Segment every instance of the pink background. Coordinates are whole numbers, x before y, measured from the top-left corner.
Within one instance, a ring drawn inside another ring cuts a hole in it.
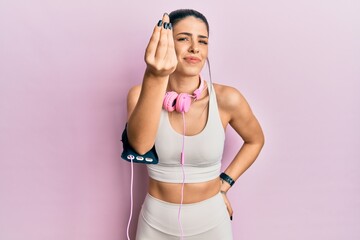
[[[353,0],[334,1],[307,0],[289,1],[282,0],[220,1],[89,1],[1,0],[0,5],[0,240],[125,240],[129,211],[130,165],[120,159],[121,147],[120,137],[126,118],[125,100],[129,87],[141,82],[145,64],[143,60],[144,50],[154,25],[164,12],[180,8],[194,8],[204,13],[210,22],[210,58],[213,81],[236,87],[245,95],[263,126],[266,137],[266,144],[258,160],[238,181],[229,194],[235,212],[233,224],[235,239],[244,240],[344,240],[360,240],[360,93],[360,2]],[[140,206],[146,191],[146,169],[142,166],[135,166],[135,215],[131,229],[133,236]],[[226,150],[224,156],[224,168],[242,143],[232,130],[228,129]],[[208,79],[207,68],[203,75]]]

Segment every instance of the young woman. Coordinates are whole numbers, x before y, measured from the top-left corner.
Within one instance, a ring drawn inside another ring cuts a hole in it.
[[[247,170],[257,157],[264,143],[263,131],[245,99],[236,88],[204,81],[199,74],[208,58],[209,26],[205,16],[194,10],[182,9],[164,15],[155,27],[145,53],[146,68],[142,84],[131,89],[128,95],[128,117],[127,132],[128,142],[139,156],[146,156],[150,152],[157,153],[159,164],[148,164],[149,182],[148,193],[142,207],[139,219],[136,239],[141,240],[149,239],[158,240],[184,239],[225,240],[233,240],[231,225],[233,211],[226,194],[234,182]],[[225,129],[229,124],[245,142],[223,174],[220,172],[225,136]]]

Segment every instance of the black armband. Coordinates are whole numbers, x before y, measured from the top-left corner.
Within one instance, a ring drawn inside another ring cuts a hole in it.
[[[229,176],[225,173],[221,173],[220,176],[221,179],[225,181],[231,186],[236,182]]]
[[[153,164],[157,164],[158,162],[158,156],[154,145],[152,149],[146,153],[142,155],[137,153],[131,146],[128,141],[127,132],[127,123],[122,134],[123,151],[121,155],[121,158],[127,161],[136,163]]]

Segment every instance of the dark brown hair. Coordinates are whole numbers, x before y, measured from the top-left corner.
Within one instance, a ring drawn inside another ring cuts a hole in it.
[[[209,33],[209,25],[207,20],[205,16],[201,13],[195,10],[191,9],[179,9],[174,11],[173,11],[169,14],[170,20],[170,21],[174,27],[180,20],[181,20],[187,17],[192,16],[199,19],[205,23],[207,29],[208,35]]]

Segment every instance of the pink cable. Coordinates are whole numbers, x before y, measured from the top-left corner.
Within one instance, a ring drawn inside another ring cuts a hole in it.
[[[186,124],[185,123],[185,117],[184,112],[182,112],[183,122],[183,138],[181,156],[181,164],[183,176],[183,178],[181,190],[181,199],[178,214],[178,220],[181,234],[180,236],[180,240],[182,240],[184,236],[183,227],[181,221],[181,210],[183,203],[184,193],[185,175],[184,165],[185,161],[184,151],[185,135]]]
[[[133,161],[134,157],[132,158],[131,159],[131,176],[130,193],[131,203],[130,214],[127,227],[127,239],[130,240],[129,231],[132,217],[133,207]]]
[[[184,235],[183,228],[181,221],[181,210],[183,203],[184,194],[185,174],[184,166],[185,160],[184,153],[185,133],[186,126],[185,121],[185,117],[184,112],[182,112],[183,122],[183,139],[181,155],[181,164],[183,176],[183,178],[181,190],[181,199],[178,214],[178,219],[180,230],[181,231],[180,240],[183,240]],[[133,161],[133,157],[131,160],[131,176],[130,193],[131,203],[130,214],[127,227],[127,239],[130,240],[129,231],[130,226],[132,217],[133,207]]]

